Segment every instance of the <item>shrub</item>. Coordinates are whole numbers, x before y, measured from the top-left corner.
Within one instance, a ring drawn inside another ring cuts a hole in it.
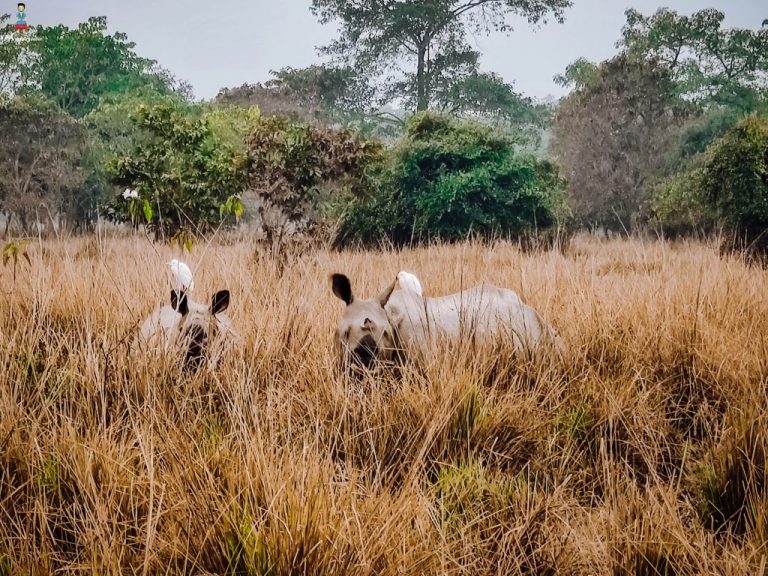
[[[656,185],[650,207],[650,221],[651,225],[670,237],[698,234],[704,235],[710,233],[716,227],[716,214],[709,206],[702,193],[701,184],[702,174],[701,161],[694,162],[692,166],[666,178]]]
[[[144,217],[154,229],[156,238],[175,234],[183,230],[204,231],[214,227],[222,221],[222,208],[232,196],[240,194],[244,186],[242,154],[221,140],[212,129],[206,114],[196,116],[192,111],[172,103],[152,106],[140,105],[134,118],[139,128],[146,134],[146,138],[139,139],[128,155],[115,158],[110,166],[110,179],[114,184],[135,189],[139,195],[138,202],[143,208]],[[118,196],[111,205],[110,217],[118,221],[128,221],[135,217],[135,203]]]
[[[547,229],[556,225],[562,217],[564,184],[553,164],[517,153],[510,138],[488,126],[469,122],[461,122],[430,113],[416,115],[409,123],[404,137],[393,152],[384,175],[380,189],[367,197],[354,202],[342,219],[338,241],[368,243],[386,239],[398,245],[434,239],[453,241],[475,234],[484,237],[499,235],[520,236],[538,229]]]
[[[714,143],[702,170],[701,186],[704,197],[717,214],[732,236],[723,248],[743,251],[750,255],[758,255],[764,259],[768,252],[768,120],[757,116],[750,116],[728,131],[721,139]]]
[[[261,117],[253,126],[247,140],[246,164],[249,189],[259,196],[262,221],[268,239],[279,239],[289,228],[306,229],[321,220],[325,211],[320,187],[330,185],[354,195],[360,195],[371,183],[370,168],[377,163],[381,155],[381,146],[377,141],[365,140],[350,130],[336,130],[318,127],[300,121],[279,117]],[[265,218],[270,211],[275,218]]]

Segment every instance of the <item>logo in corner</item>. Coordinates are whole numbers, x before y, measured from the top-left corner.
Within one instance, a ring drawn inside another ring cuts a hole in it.
[[[15,27],[18,32],[26,32],[28,29],[27,21],[26,20],[27,16],[26,11],[26,3],[18,3],[17,6],[16,23]]]

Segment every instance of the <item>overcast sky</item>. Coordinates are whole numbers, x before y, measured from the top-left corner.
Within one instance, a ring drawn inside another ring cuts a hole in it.
[[[155,59],[178,77],[191,83],[197,98],[212,98],[221,88],[267,80],[270,70],[286,66],[303,67],[319,61],[315,48],[330,41],[336,32],[333,26],[319,24],[309,11],[311,0],[229,0],[225,1],[187,0],[27,0],[28,24],[54,25],[62,23],[71,27],[91,16],[107,15],[110,32],[125,31],[140,55]],[[768,0],[669,0],[661,3],[657,0],[574,0],[574,6],[566,12],[566,22],[561,25],[553,22],[532,30],[522,19],[512,34],[475,38],[476,47],[482,54],[483,70],[497,72],[524,94],[539,98],[562,95],[562,91],[551,79],[571,61],[582,56],[595,61],[606,59],[616,52],[615,44],[620,35],[625,9],[633,7],[648,15],[662,5],[686,14],[710,6],[725,12],[727,26],[757,29],[768,14]],[[16,0],[0,0],[8,5],[1,12],[16,12]]]

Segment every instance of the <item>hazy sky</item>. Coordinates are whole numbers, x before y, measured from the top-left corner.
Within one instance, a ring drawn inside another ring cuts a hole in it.
[[[153,58],[180,78],[190,82],[197,97],[212,98],[220,88],[267,80],[270,70],[285,66],[302,67],[319,61],[315,48],[334,38],[335,27],[320,25],[308,10],[312,0],[231,0],[218,2],[202,0],[133,0],[122,2],[106,0],[27,0],[28,24],[63,24],[73,26],[91,16],[106,15],[110,32],[125,31],[140,55]],[[615,44],[624,21],[624,9],[633,7],[647,14],[653,12],[661,5],[686,13],[711,6],[725,12],[727,26],[757,28],[768,15],[768,1],[764,0],[637,0],[574,0],[574,7],[567,11],[565,24],[550,23],[534,30],[521,20],[513,34],[475,38],[476,47],[482,54],[483,70],[497,72],[525,94],[540,98],[563,93],[551,80],[571,61],[581,56],[597,61],[606,59],[616,52]],[[1,12],[16,12],[16,0],[0,0],[8,5]]]

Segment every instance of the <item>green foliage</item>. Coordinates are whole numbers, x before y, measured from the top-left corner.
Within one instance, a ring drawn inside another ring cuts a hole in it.
[[[422,0],[403,2],[368,0],[352,3],[341,0],[312,0],[312,10],[322,23],[339,22],[340,38],[324,49],[325,53],[336,57],[357,71],[378,80],[382,102],[404,101],[409,110],[426,111],[441,97],[443,109],[451,106],[445,106],[447,98],[457,96],[455,103],[465,107],[471,102],[465,97],[469,89],[482,98],[486,93],[475,90],[479,87],[478,55],[469,42],[468,35],[489,34],[492,30],[511,32],[511,19],[515,16],[526,18],[530,24],[537,23],[551,14],[559,21],[563,21],[563,11],[571,5],[571,0],[452,0],[448,1]],[[504,103],[511,93],[500,101],[497,97],[500,84],[495,81],[494,94],[488,102]],[[487,103],[480,106],[487,109]]]
[[[321,186],[331,183],[350,194],[360,196],[371,184],[371,168],[380,158],[382,149],[379,143],[363,139],[352,131],[322,128],[286,118],[268,117],[255,122],[247,142],[247,159],[248,187],[257,193],[261,202],[260,213],[268,237],[282,236],[288,225],[298,229],[310,227],[319,220],[322,212]]]
[[[85,180],[77,195],[73,197],[72,216],[77,228],[87,228],[94,224],[100,209],[121,191],[109,179],[108,166],[114,158],[128,155],[137,147],[147,144],[152,137],[132,119],[141,105],[154,106],[163,104],[180,106],[184,104],[177,95],[161,93],[149,87],[125,93],[110,94],[101,98],[98,106],[83,118],[82,123],[86,132],[86,146],[81,165]]]
[[[479,119],[489,120],[512,129],[516,135],[522,139],[538,138],[538,130],[545,126],[549,118],[549,110],[544,106],[535,104],[531,99],[516,92],[512,84],[506,82],[495,73],[482,73],[476,70],[462,77],[454,78],[436,83],[435,92],[435,107],[445,113],[463,116],[473,116]]]
[[[650,208],[651,224],[662,231],[668,237],[686,236],[695,234],[704,235],[714,230],[717,220],[716,215],[710,207],[703,196],[701,188],[702,171],[700,161],[691,167],[680,171],[664,179],[655,186]]]
[[[730,247],[760,254],[768,254],[768,119],[751,115],[733,128],[714,144],[702,169],[701,186],[704,197],[733,235]]]
[[[768,69],[768,35],[765,30],[753,30],[737,28],[726,29],[721,27],[726,15],[712,8],[698,11],[687,17],[667,8],[662,8],[648,18],[632,8],[626,11],[626,24],[622,30],[623,38],[620,44],[631,55],[660,61],[671,71],[680,94],[702,103],[716,103],[750,112],[766,102],[766,73]]]
[[[10,19],[10,14],[0,14],[0,94],[16,94],[18,90],[24,83],[24,73],[33,61],[33,55],[30,47],[32,43],[33,35],[29,34],[19,35]]]
[[[33,49],[36,54],[35,64],[28,69],[27,84],[56,101],[64,110],[77,117],[81,117],[97,107],[100,97],[110,94],[126,93],[148,87],[168,94],[176,87],[175,82],[168,72],[158,68],[156,62],[138,56],[133,50],[135,46],[124,33],[106,34],[107,22],[105,17],[92,17],[73,30],[63,25],[36,28]]]
[[[222,222],[222,208],[233,195],[239,195],[244,185],[243,156],[220,139],[211,128],[207,113],[195,118],[192,110],[179,106],[164,104],[150,107],[140,106],[135,117],[136,124],[145,133],[146,139],[140,139],[130,154],[115,159],[110,166],[111,183],[136,190],[139,195],[140,206],[146,220],[150,221],[156,237],[170,237],[182,229],[205,231]],[[111,217],[119,221],[130,221],[130,207],[137,205],[119,196],[112,203]]]
[[[18,262],[20,257],[26,260],[28,266],[31,266],[31,260],[25,248],[28,244],[28,242],[23,240],[17,240],[6,243],[2,251],[2,260],[4,268],[10,264],[12,265],[12,286],[15,287],[16,282]]]
[[[435,238],[451,241],[461,239],[472,233],[482,236],[505,235],[519,235],[536,229],[554,226],[562,216],[563,183],[553,165],[515,152],[513,142],[505,135],[487,126],[469,122],[458,122],[445,117],[429,113],[416,115],[410,122],[403,139],[394,152],[381,190],[355,202],[343,218],[338,241],[372,243],[386,239],[398,244]]]
[[[372,109],[373,91],[365,78],[349,67],[336,67],[321,65],[313,65],[302,69],[287,67],[272,72],[274,79],[267,82],[265,86],[285,89],[297,99],[300,104],[311,110],[319,110],[328,114],[329,118],[348,121],[362,117]]]
[[[671,155],[671,162],[677,165],[681,162],[687,161],[702,153],[716,140],[725,134],[728,130],[734,126],[744,117],[741,112],[732,108],[720,106],[711,106],[700,115],[687,124],[681,135],[680,143],[676,152]]]
[[[3,266],[7,266],[9,262],[12,262],[15,270],[20,256],[24,258],[30,266],[31,262],[29,256],[24,249],[24,248],[29,242],[22,240],[7,242],[2,251]]]
[[[576,90],[582,90],[596,84],[600,78],[599,69],[598,65],[584,58],[579,58],[567,66],[563,74],[559,74],[554,77],[554,81],[559,85],[563,87],[572,87]]]
[[[228,563],[227,576],[269,576],[275,573],[275,562],[272,557],[268,546],[261,534],[253,528],[251,521],[247,519],[242,521],[240,525],[231,530],[227,538]]]
[[[580,442],[587,438],[595,425],[595,418],[594,409],[588,404],[580,403],[571,407],[559,414],[556,422],[558,431],[566,437],[572,440]]]

